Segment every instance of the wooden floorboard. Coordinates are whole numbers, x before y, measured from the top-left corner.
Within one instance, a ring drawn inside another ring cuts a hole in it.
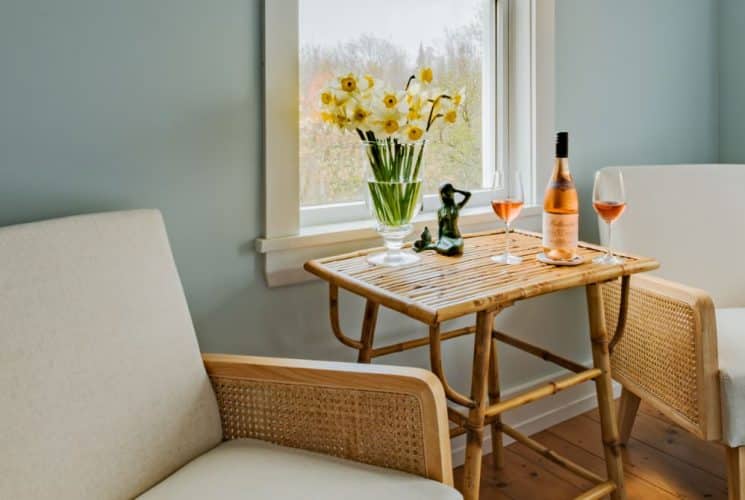
[[[671,500],[676,498],[695,499],[727,499],[724,453],[719,445],[702,441],[676,426],[650,406],[642,404],[628,445],[622,450],[628,499]],[[571,499],[591,486],[589,482],[569,472],[517,442],[506,448],[506,468],[496,471],[489,455],[485,457],[482,472],[481,500],[499,499],[522,500],[544,499],[549,500]],[[557,425],[533,436],[536,440],[599,475],[606,476],[597,411],[593,410]],[[457,485],[462,475],[462,466],[454,470]]]
[[[564,456],[603,477],[606,475],[605,463],[602,457],[597,456],[557,435],[549,430],[540,433],[535,436],[540,442]],[[627,470],[625,474],[626,487],[629,498],[663,500],[670,500],[678,497],[672,493],[659,488],[633,473]],[[590,483],[581,479],[559,466],[539,457],[545,467],[549,467],[568,481],[572,482],[578,486],[584,491],[591,487]]]
[[[505,452],[505,466],[500,470],[495,469],[490,455],[484,458],[482,470],[481,493],[481,499],[501,499],[505,498],[514,500],[529,499],[562,500],[573,498],[579,494],[582,490],[540,466],[531,459],[526,459],[509,448]],[[455,473],[455,481],[458,485],[461,479],[462,468],[456,468]]]
[[[632,438],[645,443],[669,455],[726,480],[726,470],[723,447],[718,444],[701,440],[665,419],[660,419],[640,410],[633,427]],[[599,413],[595,410],[587,414],[592,419],[599,422]]]

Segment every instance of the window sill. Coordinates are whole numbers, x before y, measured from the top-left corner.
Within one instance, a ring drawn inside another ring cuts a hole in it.
[[[275,238],[257,238],[255,242],[256,251],[266,256],[265,275],[268,286],[273,287],[305,282],[315,278],[301,268],[305,261],[381,245],[372,219],[352,222],[331,224],[301,228],[299,235]],[[472,232],[486,230],[496,227],[498,223],[490,207],[465,208],[460,215],[460,227],[463,232]],[[436,227],[436,212],[428,212],[419,215],[414,221],[414,229],[411,239],[422,232],[425,226]],[[525,224],[535,228],[535,220],[539,219],[542,211],[541,206],[531,206],[523,209],[520,220],[521,225]]]

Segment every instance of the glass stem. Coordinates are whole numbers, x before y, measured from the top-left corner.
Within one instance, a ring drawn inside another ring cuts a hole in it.
[[[392,237],[384,237],[384,244],[387,250],[388,258],[398,258],[402,252],[403,242],[403,237],[400,238],[396,237]]]
[[[612,259],[613,255],[612,250],[612,222],[608,223],[608,239],[607,252],[607,256],[608,260]]]
[[[506,229],[505,236],[506,240],[505,245],[505,255],[510,255],[510,236],[511,226],[510,222],[506,222]]]

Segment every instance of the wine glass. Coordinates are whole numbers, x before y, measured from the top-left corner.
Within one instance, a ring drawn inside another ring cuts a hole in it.
[[[596,257],[593,262],[599,264],[610,265],[622,263],[623,259],[617,256],[613,255],[611,244],[612,228],[613,223],[622,215],[626,208],[626,201],[623,177],[620,169],[604,169],[596,172],[593,191],[593,207],[598,215],[608,226],[607,252],[603,255]]]
[[[513,265],[521,263],[523,259],[519,256],[510,253],[510,235],[512,222],[518,218],[524,203],[524,195],[521,174],[516,171],[508,179],[504,172],[498,171],[495,174],[495,181],[494,186],[495,190],[499,189],[503,191],[504,197],[496,198],[491,201],[491,205],[495,213],[500,220],[504,221],[506,229],[505,234],[505,249],[504,253],[491,257],[493,261],[500,264]]]

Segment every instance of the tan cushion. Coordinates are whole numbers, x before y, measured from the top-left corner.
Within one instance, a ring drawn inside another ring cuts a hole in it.
[[[140,497],[139,500],[257,500],[261,499],[288,500],[458,500],[462,497],[457,491],[440,483],[406,473],[372,466],[297,449],[283,447],[252,439],[243,439],[227,442],[193,461]]]
[[[745,308],[726,308],[716,310],[717,334],[720,377],[720,387],[722,398],[722,426],[723,434],[722,441],[732,447],[745,446]]]
[[[221,428],[215,398],[202,364],[195,335],[160,214],[155,211],[127,211],[67,218],[0,229],[0,438],[0,499],[131,499],[221,441]]]

